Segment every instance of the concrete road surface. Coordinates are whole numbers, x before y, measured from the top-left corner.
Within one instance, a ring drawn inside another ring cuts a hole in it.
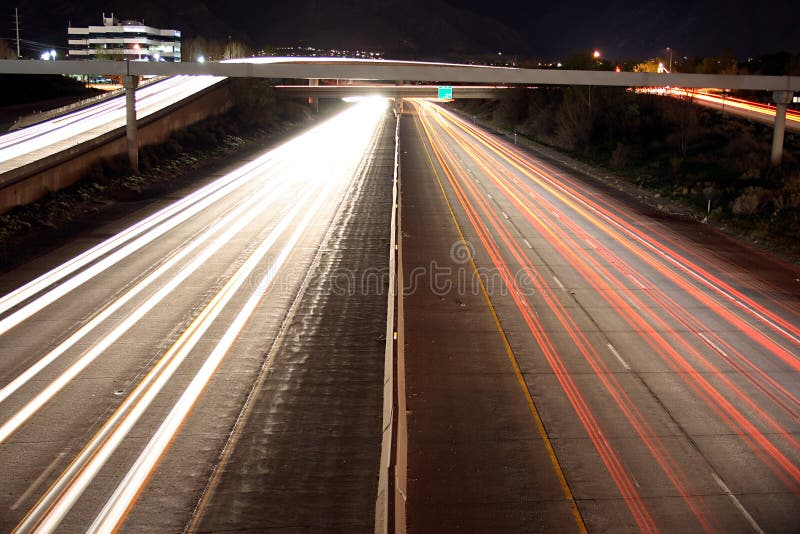
[[[377,284],[362,292],[334,293],[330,276],[386,267],[389,214],[393,150],[394,116],[382,102],[357,105],[275,149],[241,163],[220,176],[199,178],[204,187],[157,202],[0,277],[0,496],[0,531],[106,532],[118,528],[140,532],[184,531],[204,495],[201,520],[229,526],[246,518],[255,530],[299,524],[322,529],[335,517],[328,513],[332,499],[349,513],[339,516],[346,525],[372,525],[381,436],[380,411],[386,298]],[[291,492],[305,499],[291,506],[277,499],[265,508],[263,498]],[[359,474],[343,495],[330,492],[355,470]],[[270,513],[253,517],[253,507]]]
[[[549,532],[553,531],[796,532],[800,523],[800,290],[797,270],[737,245],[698,224],[686,225],[629,201],[620,201],[430,103],[418,101],[404,117],[401,128],[407,376],[408,393],[408,523],[410,532],[475,531]]]

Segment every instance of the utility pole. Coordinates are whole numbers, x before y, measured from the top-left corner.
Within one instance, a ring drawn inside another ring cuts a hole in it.
[[[16,36],[16,45],[17,59],[21,59],[20,48],[19,25],[19,23],[18,8],[15,8],[15,14]]]

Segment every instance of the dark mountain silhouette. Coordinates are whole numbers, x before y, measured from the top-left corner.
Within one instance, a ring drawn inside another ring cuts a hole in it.
[[[117,18],[143,20],[147,25],[180,29],[185,40],[200,35],[210,39],[227,40],[228,36],[244,41],[256,48],[266,46],[309,46],[331,49],[363,49],[384,51],[387,55],[425,57],[440,54],[480,54],[500,52],[527,52],[525,42],[516,31],[491,18],[450,6],[439,0],[372,0],[294,0],[290,2],[274,2],[247,0],[171,0],[163,2],[118,0],[19,0],[23,38],[66,47],[66,29],[68,25],[81,26],[100,23],[102,14],[114,13]]]

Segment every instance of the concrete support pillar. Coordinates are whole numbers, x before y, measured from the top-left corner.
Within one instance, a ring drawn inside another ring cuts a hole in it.
[[[318,97],[311,96],[313,97],[309,97],[309,103],[314,113],[319,113],[319,101]],[[319,86],[319,79],[309,79],[309,86],[315,87]]]
[[[125,88],[126,100],[126,128],[127,146],[129,161],[133,172],[139,172],[137,128],[137,122],[135,104],[135,91],[139,81],[137,76],[125,75],[123,78],[123,87]]]
[[[780,165],[782,159],[787,105],[791,102],[793,95],[793,91],[775,91],[773,94],[773,100],[776,106],[776,110],[773,135],[773,139],[771,155],[771,164],[774,166]]]
[[[398,115],[402,114],[403,108],[403,98],[398,96],[394,99],[395,114]]]

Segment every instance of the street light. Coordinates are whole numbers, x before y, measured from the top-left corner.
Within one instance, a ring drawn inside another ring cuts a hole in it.
[[[600,51],[598,50],[594,50],[593,55],[593,56],[595,59],[599,59],[601,55]]]
[[[204,63],[205,61],[205,56],[201,55],[197,58],[198,63]]]

